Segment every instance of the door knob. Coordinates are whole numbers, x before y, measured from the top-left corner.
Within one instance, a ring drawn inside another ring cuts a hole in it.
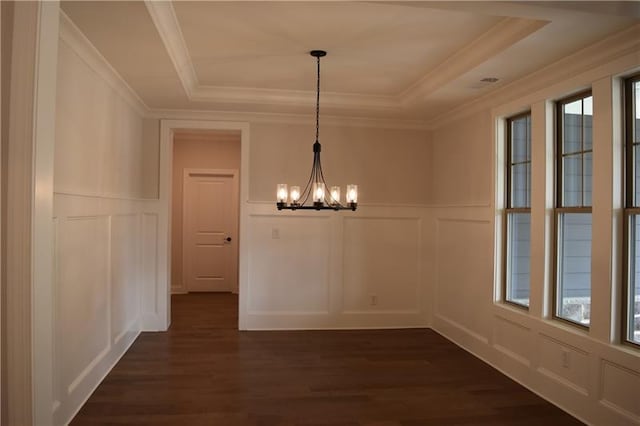
[[[231,242],[232,240],[232,238],[231,237],[227,237],[226,240],[227,242]]]

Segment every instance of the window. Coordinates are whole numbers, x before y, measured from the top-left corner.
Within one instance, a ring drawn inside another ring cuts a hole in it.
[[[529,307],[530,274],[531,173],[531,113],[526,113],[507,119],[506,168],[506,185],[505,222],[506,226],[505,239],[505,267],[503,295],[504,301],[525,307]]]
[[[556,233],[556,268],[554,291],[554,313],[557,317],[588,328],[590,322],[591,278],[591,242],[592,220],[591,214],[592,162],[592,96],[589,92],[558,101],[556,107],[557,112],[556,149],[556,207],[555,211]]]
[[[639,153],[640,145],[640,111],[638,107],[640,100],[640,74],[626,80],[625,91],[626,152],[625,218],[626,242],[625,246],[626,252],[625,296],[624,323],[625,340],[632,343],[640,344],[640,213],[640,157]]]

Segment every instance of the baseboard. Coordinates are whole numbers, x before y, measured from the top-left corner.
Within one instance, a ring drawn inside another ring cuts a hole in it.
[[[142,315],[140,322],[140,332],[162,332],[167,331],[167,327],[164,322],[157,314],[153,313],[146,313]]]

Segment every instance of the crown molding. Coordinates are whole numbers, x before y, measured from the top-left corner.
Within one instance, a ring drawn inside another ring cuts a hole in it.
[[[252,88],[206,86],[199,86],[192,91],[191,101],[212,101],[228,103],[280,105],[286,106],[309,107],[315,105],[316,99],[316,91],[308,91]],[[322,92],[322,107],[345,108],[356,108],[366,110],[396,110],[402,107],[397,97],[391,96],[356,94],[328,92]]]
[[[188,98],[192,99],[196,90],[199,86],[197,75],[189,54],[188,48],[172,4],[170,1],[165,1],[145,0],[144,2],[148,12],[162,40],[166,50],[172,62]]]
[[[59,39],[73,50],[83,62],[107,83],[123,99],[141,116],[146,116],[149,112],[149,108],[131,87],[126,82],[122,77],[109,63],[82,32],[64,12],[60,9]]]
[[[547,98],[558,97],[576,90],[590,86],[592,82],[603,76],[621,74],[632,68],[640,66],[640,24],[636,24],[544,67],[530,74],[485,94],[459,107],[441,114],[426,122],[429,128],[435,129],[452,124],[459,119],[484,110],[490,110],[517,100],[521,102],[530,103]]]
[[[503,18],[500,22],[472,42],[456,52],[428,73],[417,82],[403,91],[399,97],[403,106],[412,106],[421,102],[425,97],[445,84],[453,80],[486,61],[549,23],[549,21],[534,20],[519,18]]]
[[[185,120],[231,121],[257,123],[273,123],[307,125],[315,125],[315,116],[308,114],[263,113],[249,112],[239,112],[204,110],[189,110],[155,109],[150,111],[148,118],[164,120],[172,119]],[[426,131],[432,129],[427,123],[417,120],[389,119],[323,115],[322,120],[323,125],[330,126],[387,129],[411,130]]]

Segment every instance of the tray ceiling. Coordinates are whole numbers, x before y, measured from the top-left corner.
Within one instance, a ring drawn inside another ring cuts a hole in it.
[[[640,12],[632,2],[554,2],[548,3],[460,2],[103,2],[62,1],[62,10],[147,105],[150,109],[174,109],[296,113],[308,113],[313,109],[315,84],[315,60],[307,54],[312,49],[328,50],[328,56],[322,60],[322,88],[321,103],[324,113],[339,115],[398,118],[426,120],[526,75],[609,35],[638,23]],[[494,84],[480,83],[483,77],[495,77],[500,80]]]

